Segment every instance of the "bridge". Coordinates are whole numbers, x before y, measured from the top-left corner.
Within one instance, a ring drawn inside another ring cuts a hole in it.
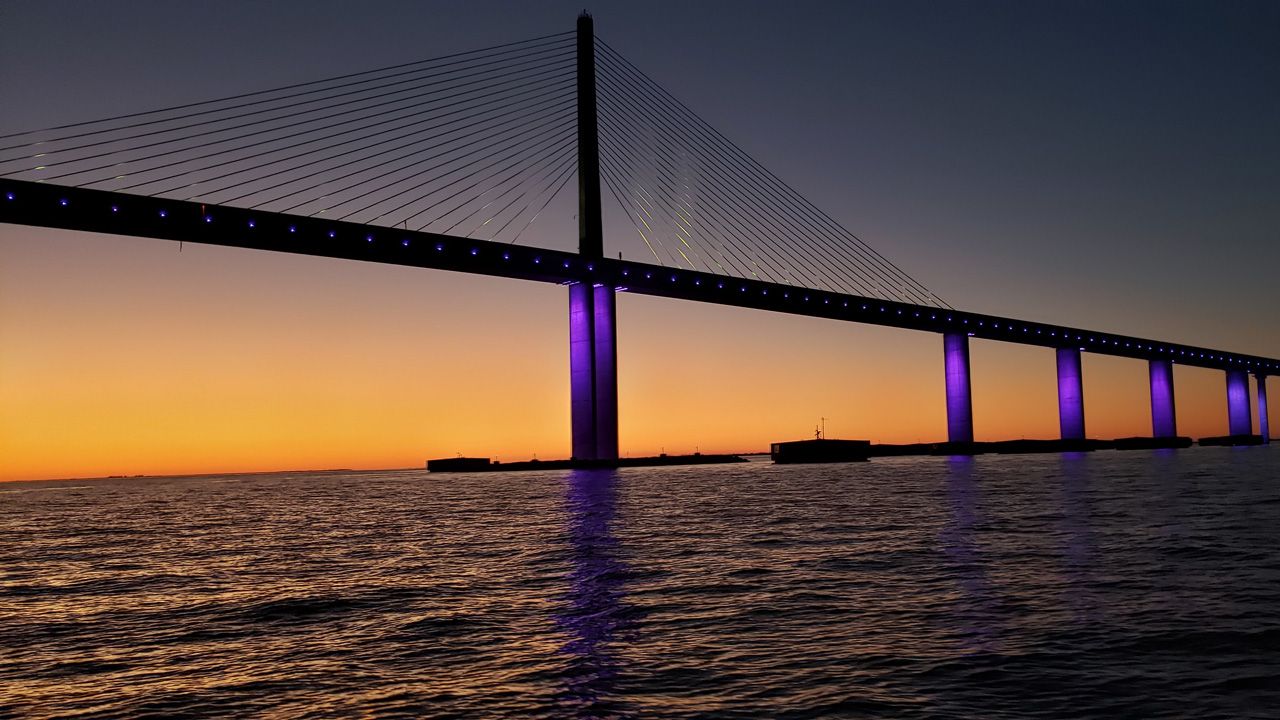
[[[1268,441],[1267,377],[1280,371],[1280,359],[955,309],[756,162],[594,34],[592,19],[584,14],[570,32],[286,87],[0,137],[0,222],[367,261],[566,285],[569,298],[572,456],[585,461],[619,458],[615,294],[628,292],[940,334],[945,368],[947,440],[961,450],[974,440],[969,351],[970,337],[1049,348],[1055,353],[1061,439],[1085,440],[1082,352],[1148,362],[1153,439],[1176,443],[1174,364],[1216,369],[1224,373],[1229,436],[1239,442]],[[578,252],[519,245],[521,235],[576,174],[578,182]],[[614,258],[605,254],[603,186],[631,224],[653,261]],[[1256,381],[1258,439],[1254,434],[1250,374]]]

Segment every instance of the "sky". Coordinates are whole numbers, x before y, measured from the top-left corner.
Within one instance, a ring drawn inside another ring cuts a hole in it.
[[[1279,4],[1272,2],[602,2],[590,4],[597,34],[793,187],[957,308],[1280,357],[1280,132]],[[0,480],[294,469],[412,467],[431,457],[557,458],[569,455],[567,296],[563,287],[402,267],[0,225]],[[569,30],[582,2],[9,2],[0,5],[0,134],[264,89]],[[945,436],[941,339],[937,335],[623,294],[618,303],[621,446],[624,454],[759,451],[772,441],[807,437],[824,417],[829,436],[888,442],[937,441]],[[1057,436],[1053,351],[975,339],[972,348],[975,435],[987,440]],[[1091,438],[1150,434],[1146,365],[1141,361],[1085,355],[1085,417]],[[1178,430],[1194,437],[1227,433],[1222,372],[1177,367]],[[522,243],[573,247],[573,209],[568,203],[540,222]],[[605,251],[634,248],[634,229],[610,223]]]

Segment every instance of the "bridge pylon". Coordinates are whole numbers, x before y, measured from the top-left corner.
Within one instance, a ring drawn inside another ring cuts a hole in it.
[[[615,289],[610,285],[579,282],[569,286],[572,455],[578,460],[614,460],[618,458],[616,315]],[[603,244],[593,19],[584,12],[577,20],[577,122],[579,205],[579,254],[589,261],[603,258]]]

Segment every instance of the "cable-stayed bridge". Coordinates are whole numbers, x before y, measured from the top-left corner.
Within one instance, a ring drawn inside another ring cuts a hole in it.
[[[586,15],[571,32],[269,90],[0,137],[0,221],[4,222],[371,261],[565,284],[569,294],[573,457],[597,461],[618,458],[615,294],[631,292],[939,333],[943,338],[949,442],[973,442],[968,343],[970,336],[1045,347],[1056,350],[1061,434],[1065,440],[1085,439],[1081,352],[1115,355],[1149,362],[1153,437],[1177,437],[1172,366],[1177,363],[1224,370],[1230,436],[1252,435],[1253,414],[1249,375],[1255,375],[1259,430],[1267,438],[1266,377],[1280,370],[1280,359],[957,310],[768,171],[594,34]],[[521,245],[544,212],[577,178],[578,252]],[[614,235],[631,237],[643,260],[615,258],[604,251],[606,213]]]

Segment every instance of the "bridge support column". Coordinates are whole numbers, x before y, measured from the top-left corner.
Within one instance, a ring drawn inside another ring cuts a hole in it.
[[[944,337],[944,352],[948,433],[948,441],[954,443],[972,443],[974,438],[973,430],[968,335],[961,333],[946,333]]]
[[[612,460],[618,457],[615,303],[614,290],[609,287],[577,283],[569,287],[572,457],[582,460]]]
[[[1255,378],[1257,386],[1258,417],[1259,431],[1265,445],[1270,443],[1269,416],[1266,383],[1267,376],[1263,374],[1256,374]]]
[[[1061,439],[1066,440],[1085,440],[1085,429],[1081,352],[1075,348],[1057,348],[1058,395]]]
[[[1245,371],[1235,370],[1228,370],[1226,374],[1229,431],[1229,435],[1248,435],[1252,433],[1252,409],[1250,404],[1248,375]]]
[[[1165,360],[1150,360],[1149,365],[1150,389],[1153,438],[1171,438],[1177,436],[1174,384],[1172,362]]]

